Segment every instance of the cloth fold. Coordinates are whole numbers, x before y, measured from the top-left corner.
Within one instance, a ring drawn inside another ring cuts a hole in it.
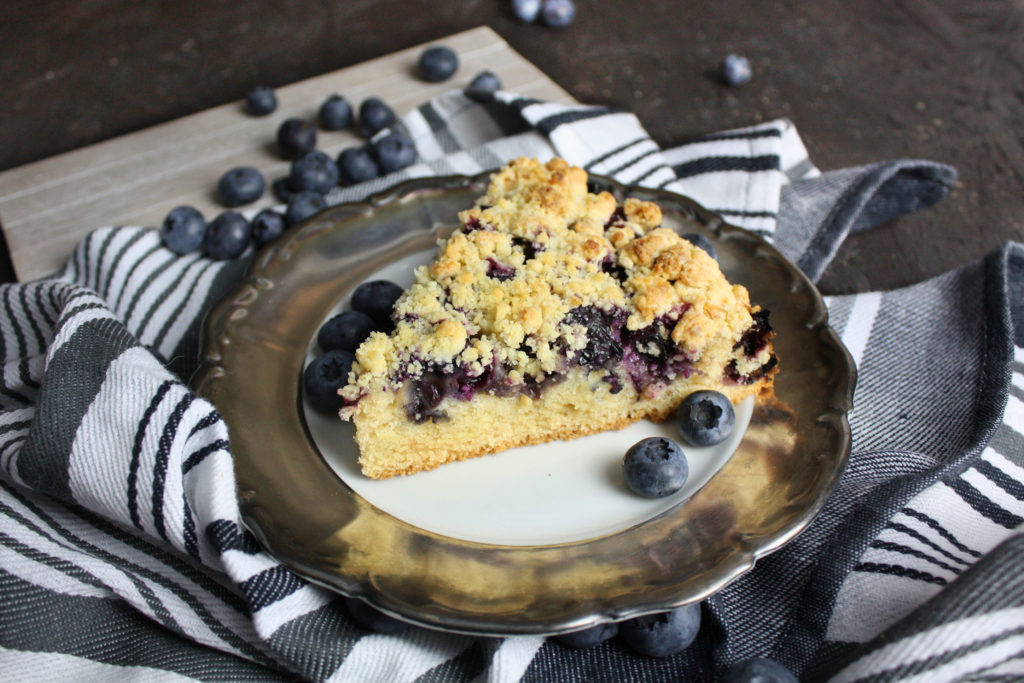
[[[1013,337],[1024,295],[1024,247],[1009,245],[987,259],[904,290],[829,298],[832,323],[859,364],[852,462],[820,516],[800,536],[705,602],[702,633],[688,651],[666,659],[640,658],[613,639],[592,650],[572,650],[540,637],[476,638],[417,629],[393,636],[369,634],[349,620],[339,596],[305,582],[264,553],[241,523],[234,492],[229,431],[214,407],[188,390],[197,363],[203,315],[240,279],[253,254],[226,263],[169,253],[153,228],[111,227],[88,234],[59,273],[36,282],[0,287],[3,376],[0,398],[0,596],[0,668],[9,679],[50,679],[60,675],[176,675],[202,679],[588,681],[712,679],[731,663],[752,655],[772,656],[811,680],[888,680],[906,674],[942,677],[1020,674],[1021,572],[1007,571],[1024,517],[1024,464],[1022,458],[1024,354]],[[402,119],[421,156],[418,164],[365,185],[331,190],[329,204],[360,199],[411,177],[484,171],[517,156],[562,156],[590,171],[629,183],[678,191],[771,240],[816,280],[846,237],[942,199],[956,176],[950,166],[905,159],[822,173],[814,167],[793,124],[782,120],[715,134],[663,151],[632,114],[603,107],[552,104],[505,93],[482,105],[453,92],[425,103]]]

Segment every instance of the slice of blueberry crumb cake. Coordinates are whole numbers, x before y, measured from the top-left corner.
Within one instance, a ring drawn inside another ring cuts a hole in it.
[[[691,391],[718,390],[736,402],[751,394],[770,391],[776,363],[767,311],[751,305],[746,288],[728,283],[712,257],[662,224],[661,210],[655,203],[628,198],[620,204],[609,192],[588,193],[586,172],[557,158],[545,163],[519,158],[492,176],[486,194],[459,215],[460,228],[440,244],[435,261],[416,270],[415,281],[394,304],[392,333],[374,332],[359,348],[343,396],[342,418],[354,422],[361,469],[367,477],[383,478],[435,468],[441,464],[516,447],[621,428],[640,419],[666,420]]]

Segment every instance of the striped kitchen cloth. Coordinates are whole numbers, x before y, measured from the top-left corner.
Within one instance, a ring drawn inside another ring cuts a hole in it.
[[[227,263],[169,253],[153,228],[113,227],[90,232],[54,277],[0,288],[0,341],[4,363],[0,412],[0,671],[10,680],[96,679],[203,680],[499,681],[710,680],[739,658],[773,656],[810,680],[1009,680],[1024,673],[1020,529],[1024,516],[1024,414],[1024,324],[1024,248],[1015,245],[940,277],[903,290],[829,298],[831,321],[859,363],[851,463],[821,514],[801,535],[704,603],[703,629],[691,649],[667,659],[643,659],[612,639],[592,650],[571,650],[541,637],[475,638],[414,628],[400,635],[369,634],[350,621],[338,596],[299,579],[263,552],[238,518],[228,430],[211,404],[189,392],[187,381],[197,364],[202,315],[240,279],[252,255]],[[453,92],[421,105],[400,122],[416,141],[421,163],[363,186],[331,190],[329,203],[359,199],[409,177],[484,171],[517,156],[559,157],[624,182],[679,191],[768,238],[815,279],[847,236],[943,198],[956,174],[945,165],[905,160],[821,173],[812,165],[792,123],[779,121],[711,135],[662,151],[632,114],[603,107],[545,103],[505,93],[482,105]]]

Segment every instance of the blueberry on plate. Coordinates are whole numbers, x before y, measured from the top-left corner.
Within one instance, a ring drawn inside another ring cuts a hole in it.
[[[603,642],[612,638],[618,634],[619,630],[619,624],[614,622],[602,624],[589,628],[555,636],[555,640],[559,643],[566,646],[578,649],[586,649],[594,647]]]
[[[434,46],[424,50],[421,54],[418,61],[418,73],[423,80],[430,82],[441,82],[446,80],[454,74],[458,67],[459,60],[455,52],[446,46]]]
[[[318,112],[319,124],[326,130],[341,130],[350,126],[353,121],[353,113],[352,108],[347,99],[340,95],[336,94],[331,94],[321,105]]]
[[[219,215],[209,224],[204,243],[206,254],[216,260],[226,260],[235,258],[241,255],[248,245],[251,237],[251,224],[240,214],[234,211],[225,211]]]
[[[246,96],[246,109],[251,115],[258,116],[265,116],[275,111],[277,107],[277,100],[276,95],[273,89],[267,86],[259,85],[248,92]]]
[[[393,125],[397,120],[395,113],[387,104],[377,97],[369,97],[360,104],[358,128],[363,138],[370,138],[378,132]]]
[[[183,205],[172,209],[164,219],[161,229],[161,237],[165,246],[176,254],[183,255],[199,249],[202,245],[207,231],[207,222],[199,211],[191,206]]]
[[[486,70],[476,75],[469,84],[465,87],[463,92],[468,98],[481,103],[489,101],[494,98],[494,94],[503,87],[500,80],[492,71]]]
[[[385,634],[395,634],[408,630],[409,624],[388,615],[380,611],[363,601],[355,598],[345,597],[344,601],[350,617],[359,625],[368,630]]]
[[[353,310],[344,312],[331,318],[320,327],[317,338],[318,345],[322,351],[341,349],[353,353],[358,347],[376,328],[374,320],[364,313]]]
[[[666,657],[680,652],[687,648],[695,639],[699,630],[701,621],[701,609],[697,602],[666,612],[642,616],[622,622],[619,628],[619,634],[622,639],[631,649],[639,654],[651,657]]]
[[[512,9],[517,19],[525,23],[533,23],[539,15],[542,3],[541,0],[512,0]]]
[[[413,142],[409,136],[396,130],[374,138],[369,144],[370,152],[376,161],[381,173],[385,174],[397,171],[414,163],[417,158],[417,152]]]
[[[740,86],[750,81],[752,74],[752,68],[748,59],[742,55],[734,54],[729,54],[724,59],[720,65],[719,72],[722,82],[730,86]]]
[[[265,181],[263,176],[256,168],[245,166],[231,169],[222,175],[218,183],[218,193],[223,203],[230,207],[237,207],[253,202],[261,197],[265,189]]]
[[[564,28],[571,24],[575,18],[576,10],[573,0],[544,0],[540,13],[541,20],[547,26],[553,28]]]
[[[285,218],[287,225],[294,225],[306,219],[327,207],[323,195],[309,190],[303,190],[294,194],[289,201],[286,209]]]
[[[356,287],[351,298],[351,309],[367,314],[377,324],[378,328],[389,328],[391,324],[390,316],[395,303],[403,291],[401,287],[393,282],[385,280],[376,280],[363,283]]]
[[[698,233],[688,233],[681,236],[686,240],[707,252],[711,257],[717,261],[717,253],[711,242],[704,236]]]
[[[325,413],[335,413],[342,407],[343,401],[338,391],[346,385],[349,373],[355,359],[352,353],[339,349],[334,349],[316,357],[306,368],[303,374],[303,385],[306,397],[315,410]]]
[[[718,391],[702,390],[691,393],[684,399],[677,410],[676,419],[681,437],[691,445],[700,447],[718,444],[728,437],[735,425],[735,411],[729,399]]]
[[[650,498],[661,498],[676,492],[684,485],[688,477],[688,460],[678,444],[669,439],[661,437],[648,437],[634,444],[627,452],[623,459],[622,468],[625,481],[631,490],[639,495]]]
[[[252,232],[252,238],[257,247],[261,247],[274,241],[282,235],[285,229],[286,225],[284,216],[278,212],[271,209],[263,209],[253,217],[251,222]]]
[[[341,184],[347,186],[358,184],[377,178],[380,174],[380,169],[367,147],[347,148],[340,153],[337,162]]]
[[[279,151],[284,158],[294,160],[313,150],[316,146],[317,138],[316,128],[310,122],[297,118],[288,118],[280,124],[277,131],[276,138]]]
[[[785,667],[771,659],[760,657],[753,657],[736,663],[727,669],[719,683],[798,683],[797,677]]]
[[[322,151],[314,150],[304,155],[292,162],[288,178],[288,184],[291,189],[296,192],[308,190],[324,195],[337,185],[339,180],[339,174],[337,165],[331,157]]]

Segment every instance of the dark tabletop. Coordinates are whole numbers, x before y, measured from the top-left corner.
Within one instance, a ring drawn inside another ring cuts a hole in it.
[[[0,77],[5,101],[0,108],[0,171],[242,98],[257,82],[280,86],[485,24],[582,102],[620,105],[635,112],[657,141],[666,146],[709,132],[785,116],[795,122],[817,167],[826,170],[903,157],[925,158],[955,165],[961,178],[942,204],[849,239],[820,283],[825,294],[897,287],[936,275],[1024,235],[1024,56],[1023,5],[1014,1],[913,0],[878,2],[719,1],[577,0],[577,20],[564,31],[517,23],[505,0],[343,0],[316,2],[277,0],[142,2],[127,0],[6,0],[0,15]],[[711,75],[721,58],[732,51],[748,56],[754,68],[753,81],[741,88],[725,88]],[[0,252],[0,281],[14,281],[5,247]]]

